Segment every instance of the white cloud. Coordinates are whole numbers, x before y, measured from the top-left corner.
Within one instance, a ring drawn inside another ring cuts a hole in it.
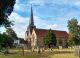
[[[34,16],[34,24],[35,24],[37,28],[45,28],[47,26],[47,22],[39,17],[40,16]]]
[[[60,26],[56,24],[52,24],[54,25],[48,25],[47,28],[48,28],[51,29],[49,28],[54,29],[58,29],[56,28]]]
[[[78,25],[80,25],[80,20],[78,20]]]
[[[21,0],[16,0],[16,2],[14,6],[14,11],[21,12],[26,12],[26,8],[28,10],[27,6],[29,5],[25,2],[27,1],[21,2]]]
[[[27,11],[26,10],[26,6],[27,8],[26,4],[15,4],[14,7],[14,11],[23,12]]]
[[[61,27],[63,26],[56,24],[49,25],[48,23],[47,28],[50,29],[50,28],[56,30],[61,30]]]
[[[13,26],[13,30],[15,31],[18,36],[18,37],[25,38],[25,35],[24,37],[26,30],[26,28],[23,28],[26,26],[20,26],[22,27],[17,26]]]
[[[58,24],[51,24],[53,25],[49,24],[45,27],[48,29],[57,30],[68,31],[67,27],[62,26],[64,25]]]
[[[29,18],[27,17],[23,17],[18,14],[19,13],[14,12],[13,11],[9,17],[9,20],[15,21],[15,23],[23,23],[27,22]]]
[[[16,0],[16,3],[20,3],[20,1],[18,0]]]
[[[67,31],[67,27],[66,26],[64,26],[64,24],[62,25],[62,24],[58,24],[56,23],[56,24],[53,23],[53,24],[50,24],[48,22],[42,19],[39,17],[38,16],[34,16],[34,21],[37,28],[42,28],[42,29],[50,29],[50,28],[54,30],[64,30],[64,31]],[[63,20],[62,18],[59,18],[62,21]],[[50,21],[50,20],[49,21]],[[66,28],[65,27],[66,27]]]
[[[20,37],[24,38],[25,32],[28,24],[29,18],[30,17],[23,17],[18,14],[19,13],[11,12],[13,13],[9,16],[9,20],[15,21],[14,22],[14,26],[12,26],[12,27],[17,34],[19,38]]]
[[[0,33],[2,33],[7,30],[3,27],[0,27]]]

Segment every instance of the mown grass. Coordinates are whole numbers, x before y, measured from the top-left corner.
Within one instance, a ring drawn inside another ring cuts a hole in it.
[[[53,51],[49,50],[45,50],[47,51],[40,53],[42,54],[38,54],[37,51],[33,52],[28,50],[25,50],[24,57],[21,50],[20,51],[18,50],[11,50],[12,53],[13,51],[13,53],[5,55],[2,53],[0,53],[0,58],[77,58],[74,54],[74,49],[53,49]]]

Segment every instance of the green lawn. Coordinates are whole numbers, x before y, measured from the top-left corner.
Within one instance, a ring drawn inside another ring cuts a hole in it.
[[[36,53],[38,52],[25,51],[25,55],[23,56],[21,51],[15,50],[11,50],[11,52],[17,52],[15,53],[9,54],[5,56],[2,52],[0,55],[0,58],[77,58],[74,54],[74,49],[54,49],[54,51],[46,50],[46,51],[41,53],[41,54]]]

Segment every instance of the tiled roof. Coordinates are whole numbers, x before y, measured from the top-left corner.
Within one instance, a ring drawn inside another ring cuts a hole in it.
[[[52,30],[56,36],[58,38],[62,37],[67,39],[68,37],[68,33],[65,31],[56,30]],[[38,37],[44,37],[48,31],[50,29],[35,29],[37,36]]]

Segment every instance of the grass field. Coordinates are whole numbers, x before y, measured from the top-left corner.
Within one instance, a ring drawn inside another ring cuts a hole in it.
[[[38,54],[36,50],[35,52],[27,51],[25,49],[25,55],[23,56],[21,51],[20,51],[16,50],[18,51],[14,50],[11,50],[11,52],[17,52],[15,53],[9,54],[5,56],[3,53],[0,53],[0,58],[77,58],[74,54],[74,49],[54,49],[53,51],[47,50],[46,51],[41,53],[42,54]]]

